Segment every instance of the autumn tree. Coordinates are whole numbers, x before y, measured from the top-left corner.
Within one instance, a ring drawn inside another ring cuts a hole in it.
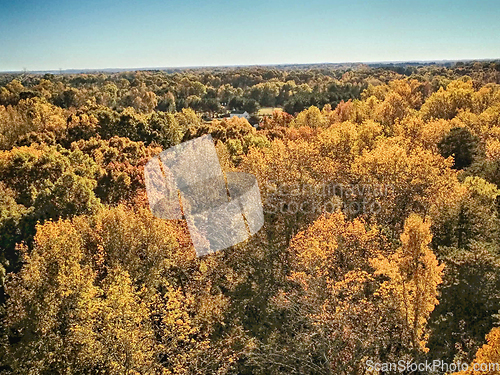
[[[0,148],[6,150],[16,145],[22,144],[26,145],[26,140],[31,138],[33,141],[40,140],[40,141],[53,139],[47,143],[54,142],[64,134],[66,127],[66,117],[63,110],[46,102],[38,98],[20,100],[16,106],[0,107]]]
[[[277,317],[282,317],[281,322],[267,341],[262,343],[252,358],[258,367],[278,374],[293,371],[300,373],[316,373],[361,374],[363,370],[362,358],[379,356],[383,354],[375,347],[386,347],[390,339],[387,323],[391,318],[386,316],[385,322],[378,319],[380,311],[375,294],[376,282],[372,274],[370,259],[389,250],[388,244],[375,228],[367,229],[361,220],[348,221],[340,211],[321,217],[305,230],[300,232],[293,238],[287,251],[286,261],[290,264],[289,285],[274,296],[272,308]]]
[[[440,264],[429,246],[432,239],[429,222],[425,222],[417,215],[411,214],[405,222],[404,231],[401,237],[402,246],[393,254],[387,257],[382,256],[372,260],[372,264],[375,269],[375,275],[383,275],[389,279],[382,283],[379,293],[388,305],[396,309],[402,317],[403,323],[403,330],[401,338],[411,348],[416,351],[420,350],[427,351],[426,344],[428,337],[427,321],[438,302],[438,287],[442,282],[442,272],[445,264]]]
[[[464,194],[457,198],[456,206],[436,218],[437,221],[434,226],[434,232],[433,245],[438,246],[456,247],[463,249],[468,249],[476,243],[494,244],[500,224],[498,214],[498,209],[497,198],[500,193],[496,185],[492,184],[477,176],[467,176],[462,185],[465,189]]]
[[[456,80],[448,84],[446,88],[441,87],[428,98],[422,106],[420,111],[424,119],[438,118],[447,119],[452,119],[458,114],[459,110],[472,109],[474,91],[472,83],[472,80],[466,78],[463,80]]]
[[[496,375],[500,374],[500,358],[498,349],[500,344],[500,328],[494,327],[486,337],[487,343],[482,346],[477,352],[474,361],[470,365],[468,371],[460,372],[456,373],[460,375],[477,375],[481,374]]]
[[[95,175],[96,181],[95,194],[103,203],[112,204],[127,200],[132,200],[139,190],[145,190],[144,175],[144,166],[152,156],[157,154],[162,150],[158,147],[147,147],[141,142],[133,142],[127,138],[113,137],[108,140],[102,140],[95,138],[88,140],[81,140],[72,144],[72,150],[82,152],[87,155],[99,165],[99,172]]]
[[[386,225],[390,228],[402,228],[402,222],[413,212],[423,215],[430,215],[434,220],[455,209],[460,198],[465,192],[464,187],[460,185],[456,173],[451,167],[451,160],[447,160],[431,151],[417,147],[412,150],[408,150],[403,146],[399,145],[392,139],[386,139],[378,143],[374,149],[356,156],[351,166],[351,177],[356,183],[374,186],[383,187],[384,191],[380,192],[379,208],[372,211],[379,224]]]
[[[92,216],[81,216],[73,219],[47,223],[38,227],[32,251],[23,250],[25,264],[19,274],[11,276],[7,286],[9,297],[5,322],[12,345],[8,347],[7,362],[14,372],[23,373],[30,371],[65,373],[93,373],[100,371],[112,374],[169,372],[173,374],[225,372],[229,370],[238,356],[237,352],[225,349],[218,353],[217,340],[210,341],[215,325],[224,319],[223,313],[228,301],[215,287],[219,276],[216,257],[205,259],[197,258],[185,228],[177,223],[170,223],[153,217],[147,209],[139,209],[135,212],[123,206],[112,209],[105,209]]]

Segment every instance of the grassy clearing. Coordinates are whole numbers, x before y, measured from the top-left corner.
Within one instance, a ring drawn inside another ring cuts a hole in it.
[[[272,115],[275,110],[280,111],[282,111],[282,109],[278,107],[263,107],[258,110],[257,114],[260,116]]]

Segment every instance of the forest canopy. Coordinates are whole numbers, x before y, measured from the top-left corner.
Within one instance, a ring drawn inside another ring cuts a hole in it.
[[[1,74],[0,83],[0,374],[365,374],[368,359],[375,363],[433,361],[473,363],[499,363],[500,257],[500,61],[449,64],[255,67],[70,74]],[[144,178],[144,165],[164,149],[211,133],[223,170],[247,172],[257,176],[266,220],[260,231],[242,244],[197,258],[185,221],[156,219],[149,208]]]

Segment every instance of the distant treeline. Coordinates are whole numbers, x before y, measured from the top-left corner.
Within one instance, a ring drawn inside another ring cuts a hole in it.
[[[336,107],[341,101],[360,98],[361,92],[371,85],[378,85],[403,77],[429,82],[435,90],[446,80],[451,80],[466,75],[480,82],[499,82],[500,62],[475,62],[467,63],[457,62],[450,68],[443,65],[431,65],[412,63],[405,64],[365,65],[316,65],[292,69],[288,67],[208,68],[191,69],[169,73],[165,71],[145,71],[110,73],[66,74],[57,75],[49,74],[40,75],[25,73],[17,75],[7,74],[0,75],[0,105],[15,105],[22,99],[40,97],[61,108],[103,106],[120,111],[127,107],[131,107],[140,112],[160,111],[165,112],[176,112],[188,107],[210,118],[222,116],[229,111],[247,111],[254,114],[262,107],[280,107],[290,114],[295,114],[312,105],[322,107],[326,104]]]

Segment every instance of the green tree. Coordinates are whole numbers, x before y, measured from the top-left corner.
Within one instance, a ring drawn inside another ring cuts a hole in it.
[[[454,160],[453,168],[458,169],[464,169],[472,164],[477,153],[477,138],[472,135],[468,129],[462,127],[460,128],[452,128],[449,133],[445,135],[438,145],[439,150],[442,156],[446,158],[453,156]]]

